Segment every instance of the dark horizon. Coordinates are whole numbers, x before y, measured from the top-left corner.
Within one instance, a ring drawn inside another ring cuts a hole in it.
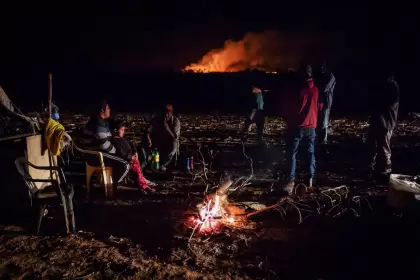
[[[326,7],[314,2],[300,2],[296,5],[287,2],[274,4],[261,2],[256,5],[237,5],[233,3],[223,3],[223,9],[214,2],[200,1],[192,3],[161,3],[129,1],[124,4],[120,3],[110,4],[97,3],[80,7],[69,7],[64,15],[52,11],[56,8],[38,4],[24,7],[32,14],[20,13],[20,7],[11,3],[7,14],[11,16],[0,19],[2,35],[2,51],[0,55],[0,83],[15,103],[29,110],[37,109],[41,100],[46,100],[48,72],[53,72],[53,95],[63,108],[73,106],[75,110],[81,110],[85,103],[102,95],[110,96],[115,99],[121,96],[138,105],[115,106],[117,110],[130,107],[147,108],[148,98],[154,103],[172,102],[178,98],[182,106],[200,107],[193,103],[211,99],[207,88],[213,87],[222,98],[225,92],[241,91],[249,82],[231,79],[225,89],[222,79],[209,87],[208,83],[195,84],[200,78],[190,79],[191,84],[175,81],[180,69],[192,63],[198,62],[203,55],[213,49],[222,47],[226,40],[241,40],[247,32],[261,33],[267,30],[277,30],[281,35],[286,49],[294,49],[295,45],[288,41],[289,36],[305,41],[319,40],[319,49],[316,53],[311,47],[305,49],[293,60],[326,60],[338,78],[337,102],[347,106],[342,112],[356,110],[366,97],[366,91],[360,90],[361,86],[378,69],[391,66],[396,69],[398,82],[402,90],[402,103],[406,102],[413,111],[418,103],[416,79],[418,75],[417,64],[418,54],[418,21],[414,10],[407,6],[391,7],[382,4],[379,11],[376,3],[369,3],[361,7]]]

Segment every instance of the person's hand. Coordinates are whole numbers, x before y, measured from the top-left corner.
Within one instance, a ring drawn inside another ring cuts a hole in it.
[[[167,122],[164,122],[164,127],[165,129],[169,129],[169,126]]]

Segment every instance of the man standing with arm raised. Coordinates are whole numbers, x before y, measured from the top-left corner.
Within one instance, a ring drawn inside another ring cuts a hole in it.
[[[293,193],[295,184],[296,166],[296,157],[301,141],[303,140],[308,142],[308,171],[306,184],[310,188],[312,188],[313,179],[315,175],[316,164],[315,157],[315,145],[316,131],[319,110],[322,110],[322,100],[319,99],[319,92],[312,78],[306,78],[306,85],[301,89],[299,93],[294,93],[290,95],[289,103],[285,109],[287,110],[285,116],[288,128],[287,139],[287,163],[289,170],[289,181],[284,188],[284,189],[289,195]]]

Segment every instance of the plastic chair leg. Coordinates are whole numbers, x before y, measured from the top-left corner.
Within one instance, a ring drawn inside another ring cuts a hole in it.
[[[91,187],[91,178],[93,174],[95,171],[92,169],[88,167],[86,167],[86,197],[89,201],[90,197]]]
[[[39,235],[42,222],[43,218],[46,213],[46,205],[42,205],[41,204],[40,209],[38,220],[37,231],[37,235]]]
[[[105,193],[106,197],[111,198],[111,199],[114,198],[115,192],[115,190],[112,178],[112,170],[108,169],[107,168],[104,172],[104,175],[106,179],[104,179],[105,185]]]

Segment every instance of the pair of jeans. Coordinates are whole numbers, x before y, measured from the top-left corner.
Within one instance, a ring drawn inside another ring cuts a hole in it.
[[[265,117],[264,112],[263,110],[255,109],[253,109],[249,116],[246,116],[245,121],[245,129],[244,127],[245,132],[249,132],[252,124],[255,123],[257,128],[257,134],[259,138],[262,138],[263,136],[264,127],[265,123]]]
[[[387,174],[391,173],[392,169],[391,158],[391,148],[390,143],[392,135],[392,131],[385,128],[370,125],[368,133],[368,141],[370,152],[370,167],[373,172],[377,174]]]
[[[306,141],[308,145],[307,154],[307,160],[308,158],[307,167],[308,175],[309,179],[313,178],[315,174],[316,165],[315,154],[315,145],[316,133],[315,128],[296,128],[288,130],[287,151],[287,160],[289,168],[289,179],[294,181],[296,170],[296,156],[298,152],[300,143],[303,141]]]
[[[322,144],[326,144],[327,142],[328,126],[329,122],[330,108],[323,108],[319,114],[318,126],[319,128],[319,139],[321,143]]]

